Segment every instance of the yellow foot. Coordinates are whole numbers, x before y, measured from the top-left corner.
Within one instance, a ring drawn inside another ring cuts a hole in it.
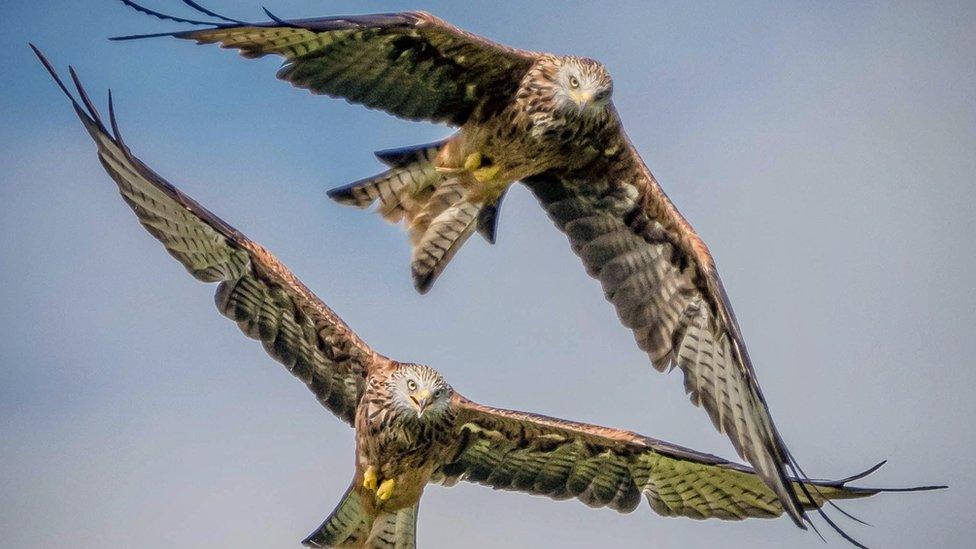
[[[500,169],[497,165],[493,165],[472,171],[474,178],[481,183],[486,183],[492,181],[499,174]]]
[[[476,152],[468,155],[465,159],[463,166],[465,170],[472,172],[479,169],[482,165],[483,161],[483,157],[481,153]]]
[[[466,172],[471,173],[476,180],[482,183],[493,180],[500,171],[499,167],[493,165],[485,156],[478,152],[468,154],[463,163],[463,166],[459,168],[439,166],[435,166],[435,170],[439,173],[446,175],[456,175]]]
[[[363,486],[366,490],[373,491],[377,490],[378,480],[377,469],[373,466],[369,466],[364,473]]]
[[[395,479],[385,479],[379,486],[376,492],[378,499],[385,502],[391,498],[393,494],[395,486]]]

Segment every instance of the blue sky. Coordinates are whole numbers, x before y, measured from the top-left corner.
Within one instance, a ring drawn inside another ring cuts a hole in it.
[[[294,547],[332,508],[352,477],[353,433],[213,308],[212,289],[194,281],[139,227],[96,160],[92,143],[25,44],[35,41],[61,69],[72,62],[100,104],[112,87],[123,133],[136,154],[179,187],[275,253],[374,347],[390,356],[432,364],[467,396],[486,403],[619,427],[730,457],[733,449],[683,394],[679,374],[657,375],[530,194],[517,188],[504,207],[496,247],[472,239],[427,297],[411,289],[405,237],[399,230],[327,200],[324,190],[380,171],[370,151],[442,138],[448,128],[412,123],[293,89],[274,79],[275,59],[246,61],[227,51],[170,40],[110,44],[105,37],[175,28],[108,1],[12,1],[4,5],[6,28],[0,39],[0,331],[0,520],[5,546],[142,547]],[[844,477],[885,458],[891,462],[866,483],[885,487],[947,482],[951,490],[932,494],[892,494],[846,506],[875,527],[845,525],[873,547],[963,546],[976,534],[968,509],[976,494],[975,368],[976,292],[972,289],[976,155],[976,9],[969,1],[927,6],[909,2],[573,3],[327,2],[276,0],[267,5],[280,16],[294,17],[421,8],[496,40],[531,49],[586,55],[602,60],[614,75],[616,104],[632,139],[669,194],[711,246],[775,417],[794,454],[813,476]],[[734,523],[661,518],[644,507],[629,515],[472,486],[428,489],[420,517],[420,540],[428,546],[591,547],[598,545],[820,547],[819,539],[783,520]],[[239,18],[261,19],[260,4],[212,0],[207,6]],[[156,8],[188,14],[175,0],[145,0]]]

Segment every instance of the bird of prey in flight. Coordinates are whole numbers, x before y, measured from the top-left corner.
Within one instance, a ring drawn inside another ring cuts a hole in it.
[[[268,353],[308,386],[323,405],[356,430],[356,455],[354,480],[333,513],[303,543],[313,547],[356,546],[397,549],[415,547],[417,510],[422,491],[429,482],[451,485],[462,480],[559,499],[576,498],[588,505],[630,512],[639,506],[642,494],[654,511],[667,516],[733,519],[779,516],[784,510],[780,500],[749,467],[629,432],[485,406],[464,398],[429,366],[395,361],[374,351],[273,255],[174,187],[132,154],[121,138],[110,94],[108,129],[73,71],[69,71],[82,101],[77,101],[42,54],[32,46],[97,144],[99,159],[142,224],[197,280],[219,283],[215,301],[220,312],[236,322],[245,334],[260,341]],[[886,490],[846,486],[877,468],[840,481],[789,480],[804,487],[798,501],[804,508],[817,508],[829,500],[867,497]]]
[[[666,195],[628,139],[611,100],[612,81],[605,67],[591,59],[520,50],[497,44],[422,12],[332,17],[285,21],[269,13],[270,22],[253,24],[221,16],[189,0],[183,2],[218,21],[210,22],[172,17],[124,0],[125,4],[156,17],[209,28],[120,38],[170,36],[237,49],[247,58],[275,54],[286,59],[277,76],[305,89],[385,111],[401,118],[446,123],[460,128],[453,136],[434,144],[376,153],[391,168],[385,173],[330,192],[337,201],[362,207],[378,202],[378,212],[388,219],[406,221],[414,244],[413,271],[417,287],[423,292],[476,227],[492,240],[500,201],[508,185],[519,180],[532,190],[592,276],[601,281],[606,296],[658,371],[680,368],[692,403],[704,408],[717,429],[728,436],[739,455],[753,466],[797,525],[805,529],[806,515],[791,476],[805,477],[774,424],[732,309],[708,248]]]

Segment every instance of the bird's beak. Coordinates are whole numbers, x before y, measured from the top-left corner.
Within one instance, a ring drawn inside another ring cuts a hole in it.
[[[416,409],[418,418],[422,416],[425,410],[430,403],[431,399],[431,394],[429,390],[424,389],[409,396]]]
[[[578,105],[583,108],[592,103],[594,98],[594,94],[590,92],[578,92],[574,94],[574,98]]]

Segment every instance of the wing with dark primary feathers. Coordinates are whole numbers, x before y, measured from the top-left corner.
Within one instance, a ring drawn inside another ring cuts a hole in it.
[[[717,429],[729,437],[739,455],[754,467],[758,475],[778,496],[787,513],[800,527],[804,527],[802,499],[786,468],[796,466],[773,423],[726,295],[707,247],[666,196],[622,132],[606,152],[586,168],[573,173],[543,174],[525,180],[555,223],[569,238],[573,250],[582,260],[588,273],[601,282],[606,297],[615,307],[622,324],[633,330],[639,347],[647,352],[654,367],[662,372],[677,366],[684,374],[684,385],[693,403],[705,408]],[[798,468],[793,468],[793,476],[803,477]]]
[[[638,508],[642,494],[653,510],[661,515],[734,520],[777,517],[785,512],[780,499],[750,468],[713,456],[625,431],[572,422],[529,413],[497,409],[478,404],[457,395],[455,399],[460,442],[455,455],[433,480],[449,486],[461,480],[482,484],[497,489],[519,491],[560,500],[575,498],[592,507],[607,507],[626,513]],[[809,509],[819,508],[828,500],[868,497],[883,491],[911,491],[937,488],[883,489],[849,487],[845,484],[861,478],[879,468],[880,464],[859,475],[837,481],[803,480],[804,490],[799,481],[791,478],[800,505]]]
[[[109,100],[111,132],[106,128],[73,71],[71,74],[84,106],[75,100],[44,56],[32,45],[39,58],[71,101],[76,112],[98,146],[99,159],[142,224],[197,279],[206,282],[219,282],[216,297],[217,309],[237,323],[245,334],[262,342],[267,352],[306,384],[324,405],[344,421],[353,425],[356,407],[364,387],[366,375],[370,369],[386,363],[387,359],[374,352],[332,311],[271,254],[187,196],[154,172],[131,153],[119,135],[110,96]]]
[[[415,12],[330,17],[285,21],[268,14],[274,21],[259,23],[245,23],[214,14],[193,2],[183,1],[204,14],[222,19],[216,22],[197,21],[170,16],[143,7],[129,0],[121,0],[127,5],[147,14],[178,22],[212,26],[202,30],[117,37],[122,40],[161,36],[172,36],[239,50],[243,56],[251,58],[274,54],[286,58],[277,76],[298,87],[381,110],[405,119],[444,122],[459,126],[467,121],[489,118],[511,101],[522,78],[539,54],[501,45],[460,29],[427,13]]]

